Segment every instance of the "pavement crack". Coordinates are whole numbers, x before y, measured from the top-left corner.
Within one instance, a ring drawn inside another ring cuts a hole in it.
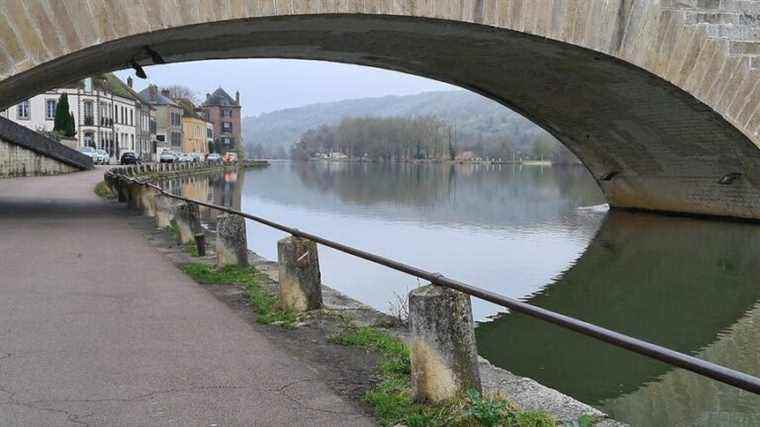
[[[288,389],[293,386],[298,384],[316,381],[320,380],[312,378],[308,378],[306,379],[302,379],[290,382],[276,389],[274,392],[280,394],[298,406],[306,410],[340,415],[355,416],[360,416],[362,415],[354,412],[335,411],[321,408],[316,408],[306,405],[298,399],[288,394]]]
[[[72,403],[95,403],[118,402],[134,402],[149,399],[157,395],[190,392],[196,392],[214,390],[234,390],[251,388],[251,386],[237,386],[215,385],[213,386],[196,386],[185,388],[174,388],[146,393],[130,397],[122,398],[85,399],[64,399],[40,400],[25,402],[30,404],[45,403],[61,404]]]

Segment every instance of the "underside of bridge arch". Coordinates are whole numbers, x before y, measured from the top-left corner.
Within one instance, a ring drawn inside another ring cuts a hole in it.
[[[489,97],[518,112],[550,132],[578,156],[594,176],[613,207],[760,219],[760,151],[746,136],[709,107],[676,86],[640,68],[610,56],[573,45],[523,33],[476,24],[401,16],[336,14],[253,18],[185,26],[131,36],[93,46],[42,64],[0,82],[0,108],[4,108],[28,96],[89,75],[128,67],[133,59],[144,65],[154,64],[157,55],[167,62],[231,58],[291,58],[323,60],[372,66],[409,73],[455,84]]]

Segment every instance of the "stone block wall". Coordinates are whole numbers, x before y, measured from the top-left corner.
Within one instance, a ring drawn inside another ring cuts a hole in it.
[[[31,176],[48,175],[53,175],[74,172],[80,169],[35,152],[15,144],[0,140],[0,178]]]

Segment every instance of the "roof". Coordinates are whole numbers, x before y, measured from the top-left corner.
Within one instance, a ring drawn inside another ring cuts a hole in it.
[[[104,74],[95,75],[90,77],[93,83],[93,88],[97,90],[113,93],[114,95],[129,99],[140,100],[139,96],[135,91],[130,88],[115,75],[112,73],[106,73]],[[84,89],[84,79],[63,85],[60,88],[79,89]]]
[[[192,118],[205,121],[205,119],[198,114],[197,114],[195,110],[195,106],[191,100],[185,98],[181,98],[176,100],[177,104],[183,109],[183,118]]]
[[[149,87],[139,92],[139,96],[142,101],[149,104],[154,105],[165,105],[178,106],[176,102],[172,99],[161,94],[159,89],[154,85],[150,85]]]
[[[215,91],[211,94],[207,96],[206,100],[203,104],[203,106],[240,106],[225,90],[220,87]]]

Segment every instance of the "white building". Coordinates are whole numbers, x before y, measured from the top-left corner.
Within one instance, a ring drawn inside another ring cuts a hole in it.
[[[136,151],[137,128],[139,119],[136,114],[137,99],[125,84],[111,73],[85,79],[62,88],[47,91],[0,112],[0,115],[35,131],[52,131],[54,126],[55,113],[61,94],[66,93],[68,98],[70,113],[74,116],[77,144],[77,148],[87,146],[103,149],[110,154],[112,161],[117,161],[123,151]]]

